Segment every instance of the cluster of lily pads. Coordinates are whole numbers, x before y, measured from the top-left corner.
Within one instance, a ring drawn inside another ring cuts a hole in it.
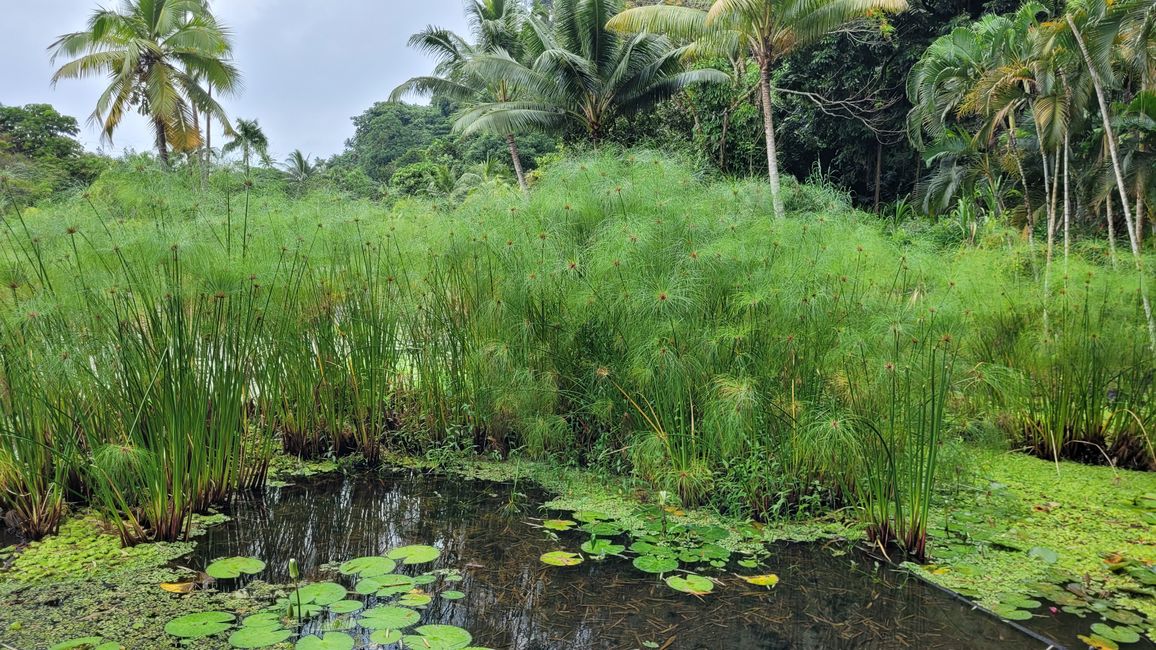
[[[354,584],[352,591],[339,582],[316,582],[297,586],[271,606],[239,619],[233,612],[213,611],[192,613],[170,620],[164,628],[167,634],[189,645],[210,637],[227,635],[227,645],[240,649],[265,648],[292,643],[294,650],[352,650],[359,641],[351,632],[358,631],[360,637],[368,636],[370,646],[428,650],[488,650],[470,645],[474,641],[468,631],[457,626],[433,624],[419,625],[422,610],[437,598],[448,601],[459,600],[466,595],[460,591],[446,588],[434,592],[432,585],[449,586],[463,579],[456,569],[436,569],[412,576],[396,572],[399,567],[431,563],[441,555],[437,548],[423,545],[412,545],[394,549],[382,556],[359,557],[341,564],[336,570]],[[217,580],[235,579],[243,575],[256,575],[267,567],[257,558],[233,557],[214,561],[204,572]],[[118,650],[121,645],[94,637],[63,643],[52,650]],[[307,624],[324,615],[323,632],[305,634]],[[290,574],[296,579],[295,563],[291,562]]]
[[[718,543],[731,535],[730,531],[719,526],[672,523],[668,517],[669,509],[659,506],[648,506],[634,514],[643,527],[630,530],[608,514],[596,511],[574,511],[569,519],[547,519],[537,525],[557,538],[557,533],[571,531],[587,533],[589,537],[579,545],[579,552],[561,550],[548,552],[540,555],[540,561],[547,565],[563,567],[579,565],[587,559],[600,560],[610,556],[630,558],[634,567],[640,571],[657,575],[673,590],[701,597],[712,592],[719,582],[700,573],[724,569],[732,559],[733,552]],[[749,584],[771,588],[779,582],[779,576],[772,574],[738,576]],[[756,554],[736,560],[739,567],[755,570],[761,562]],[[628,533],[630,544],[622,544],[615,541]],[[743,531],[755,540],[759,535],[757,530]]]

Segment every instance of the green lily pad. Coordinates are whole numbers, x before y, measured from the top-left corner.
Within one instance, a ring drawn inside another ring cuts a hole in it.
[[[1145,621],[1142,617],[1133,612],[1125,610],[1110,610],[1103,613],[1106,619],[1125,625],[1140,625]]]
[[[353,637],[345,633],[339,632],[329,632],[320,637],[311,635],[304,637],[297,641],[295,646],[296,650],[352,650],[355,643]]]
[[[458,600],[462,599],[466,596],[463,592],[454,590],[448,590],[450,591],[445,591],[440,594],[440,597],[445,600]]]
[[[704,595],[713,591],[714,583],[705,577],[689,574],[685,577],[679,576],[671,576],[666,578],[666,583],[674,590],[694,595]]]
[[[659,574],[667,573],[675,570],[679,567],[679,563],[676,559],[651,555],[641,555],[634,558],[632,562],[635,568],[648,573]]]
[[[563,551],[556,551],[543,554],[540,557],[540,561],[548,565],[561,567],[574,566],[582,563],[583,559],[580,555],[574,553]]]
[[[339,584],[330,582],[308,584],[300,588],[299,594],[301,604],[315,604],[323,607],[344,599],[347,594],[346,588]],[[297,602],[297,595],[291,594],[289,599],[293,602]]]
[[[386,646],[395,644],[402,639],[402,631],[395,629],[381,629],[373,632],[369,638],[372,643]]]
[[[256,558],[244,557],[232,557],[215,561],[205,569],[205,573],[216,579],[233,579],[238,577],[242,574],[252,575],[260,572],[266,568],[266,563]]]
[[[329,605],[328,606],[329,611],[336,614],[347,614],[359,611],[365,606],[361,601],[355,600],[340,600]]]
[[[393,572],[396,567],[396,561],[387,557],[373,556],[367,556],[344,562],[339,568],[340,573],[344,575],[357,575],[363,578],[375,577]]]
[[[580,528],[580,529],[595,536],[608,537],[613,537],[622,534],[622,529],[614,524],[606,522],[593,522],[584,524]]]
[[[262,612],[245,617],[241,624],[244,627],[280,627],[282,624],[281,617],[279,614],[271,612]]]
[[[1137,642],[1141,639],[1139,633],[1129,627],[1119,626],[1114,627],[1103,623],[1096,623],[1091,626],[1092,632],[1096,635],[1120,643],[1128,644]]]
[[[630,545],[630,550],[641,555],[648,555],[660,557],[675,558],[678,554],[672,549],[668,547],[644,541],[635,542]]]
[[[252,625],[244,626],[236,631],[229,637],[228,642],[233,648],[263,648],[285,642],[293,635],[292,631],[278,627],[273,628],[261,626]]]
[[[595,539],[583,543],[580,548],[584,552],[590,555],[596,556],[615,555],[622,553],[625,549],[623,545],[614,544],[608,540],[604,539]]]
[[[391,596],[410,591],[415,587],[415,581],[412,577],[396,574],[388,574],[376,577],[364,579],[358,582],[355,589],[358,594],[367,595],[373,594],[383,597]]]
[[[469,646],[472,641],[472,637],[469,632],[459,627],[447,625],[425,625],[415,629],[416,635],[408,635],[403,638],[406,647],[419,648],[425,650],[463,650]]]
[[[756,568],[759,564],[756,560],[750,559],[744,559],[738,561],[739,566],[746,568]]]
[[[440,551],[432,546],[420,545],[410,545],[391,550],[387,555],[389,559],[400,561],[407,565],[427,563],[436,560],[440,555]]]
[[[1119,645],[1115,642],[1093,634],[1092,636],[1081,635],[1077,635],[1077,638],[1081,641],[1087,644],[1088,648],[1093,648],[1099,650],[1119,650]]]
[[[992,610],[1003,619],[1015,621],[1028,620],[1032,618],[1032,614],[1029,612],[1010,605],[999,605]]]
[[[1044,547],[1032,547],[1028,553],[1029,557],[1035,558],[1040,560],[1047,564],[1055,564],[1059,558],[1059,554],[1054,550]]]
[[[433,601],[430,595],[422,593],[405,593],[397,602],[397,604],[406,607],[423,607]]]
[[[577,522],[570,520],[552,519],[552,520],[544,520],[542,526],[547,529],[557,531],[567,531],[577,525]]]
[[[417,576],[414,576],[413,579],[415,585],[427,585],[436,582],[437,576],[429,573],[425,573]]]
[[[590,523],[612,519],[609,515],[605,513],[597,511],[577,511],[572,515],[575,520],[586,523]]]
[[[378,606],[365,611],[359,620],[360,625],[368,629],[401,629],[409,627],[417,623],[420,619],[420,615],[416,610],[395,606]]]
[[[165,625],[164,629],[167,634],[180,638],[191,639],[201,638],[214,635],[229,629],[236,616],[230,613],[217,611],[210,611],[182,616],[170,621]]]

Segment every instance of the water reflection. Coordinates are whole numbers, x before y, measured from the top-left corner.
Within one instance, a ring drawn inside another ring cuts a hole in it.
[[[408,474],[328,479],[272,491],[266,498],[239,501],[230,511],[237,519],[212,530],[198,546],[197,567],[220,556],[249,555],[265,559],[269,567],[261,578],[282,582],[289,557],[297,557],[304,570],[320,578],[322,565],[385,552],[404,544],[431,544],[444,552],[434,567],[461,569],[466,578],[457,586],[467,597],[458,601],[435,600],[423,613],[423,621],[457,625],[472,631],[478,645],[523,650],[582,650],[657,647],[669,650],[765,649],[1042,648],[1042,643],[914,579],[847,555],[839,557],[815,545],[778,546],[767,570],[780,574],[781,582],[774,590],[751,586],[729,574],[718,575],[725,585],[703,599],[676,593],[623,560],[590,561],[569,569],[545,567],[536,558],[560,546],[524,523],[526,517],[542,515],[535,510],[512,516],[503,511],[511,488],[496,483]],[[564,546],[574,550],[582,539],[577,536],[564,539]],[[530,494],[527,498],[536,506],[542,496]]]

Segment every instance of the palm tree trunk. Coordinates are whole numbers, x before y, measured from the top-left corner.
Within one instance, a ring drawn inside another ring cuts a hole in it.
[[[1135,218],[1136,238],[1138,245],[1141,249],[1143,245],[1145,209],[1144,174],[1144,170],[1137,170],[1135,186],[1136,198]]]
[[[169,157],[165,124],[163,120],[159,118],[154,118],[155,144],[157,148],[160,159],[166,167],[169,165]]]
[[[524,173],[523,167],[518,148],[513,134],[507,133],[506,139],[514,168],[520,188],[523,192],[527,192],[528,188]]]
[[[205,117],[205,141],[203,151],[202,180],[202,187],[207,187],[209,168],[211,161],[211,149],[212,145],[211,128],[211,114],[206,112]],[[212,84],[209,83],[206,90],[210,99],[212,98]]]
[[[1063,189],[1064,195],[1063,199],[1064,203],[1063,209],[1064,227],[1064,262],[1066,271],[1069,260],[1070,250],[1070,192],[1069,188],[1070,182],[1070,143],[1069,134],[1065,133],[1064,140],[1064,168]]]
[[[1087,68],[1096,93],[1117,187],[1121,198],[1121,207],[1124,215],[1135,265],[1139,275],[1140,291],[1148,326],[1151,350],[1156,354],[1156,322],[1144,282],[1145,274],[1143,258],[1139,246],[1132,218],[1128,193],[1125,186],[1118,148],[1102,83],[1082,35],[1069,13],[1065,18],[1077,43]]]
[[[1045,338],[1050,337],[1049,316],[1048,307],[1050,303],[1051,275],[1051,269],[1054,256],[1056,223],[1058,215],[1057,207],[1060,167],[1060,153],[1057,148],[1055,158],[1051,197],[1049,203],[1046,242],[1046,251],[1043,299],[1043,309],[1042,313],[1044,334]]]
[[[783,218],[785,214],[781,192],[773,118],[773,112],[769,61],[759,61],[760,73],[760,88],[763,107],[764,125],[767,155],[768,173],[771,190],[774,214],[778,218]]]
[[[881,195],[881,172],[883,147],[882,143],[877,141],[876,157],[875,161],[874,180],[874,211],[877,215],[880,211]]]

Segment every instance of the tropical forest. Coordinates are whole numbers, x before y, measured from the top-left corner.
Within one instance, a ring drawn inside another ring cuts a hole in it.
[[[1154,649],[1156,641],[1156,2],[1145,0],[436,0],[421,3],[169,0],[9,0],[0,72],[0,650],[279,649],[283,650]]]

